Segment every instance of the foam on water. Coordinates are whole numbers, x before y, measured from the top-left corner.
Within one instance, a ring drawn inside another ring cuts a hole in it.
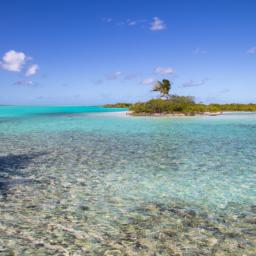
[[[0,235],[0,254],[7,255],[14,253],[21,255],[95,255],[251,255],[255,252],[255,224],[256,122],[256,114],[227,114],[217,117],[158,118],[103,114],[110,109],[78,107],[55,107],[33,108],[5,107],[0,109]]]

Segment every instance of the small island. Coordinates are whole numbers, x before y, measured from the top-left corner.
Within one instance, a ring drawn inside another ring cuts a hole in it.
[[[221,114],[224,112],[252,112],[256,111],[256,104],[239,104],[235,103],[229,104],[218,104],[214,103],[210,104],[198,103],[196,102],[194,97],[188,96],[171,95],[170,92],[172,83],[166,79],[161,80],[163,81],[158,81],[154,86],[152,90],[154,92],[158,92],[160,97],[153,99],[146,102],[140,102],[132,104],[130,103],[122,103],[110,104],[103,106],[110,108],[129,108],[129,115],[140,116],[190,116],[203,115],[216,116]]]
[[[132,106],[132,104],[130,103],[116,103],[114,104],[109,104],[103,105],[103,107],[108,108],[128,108]]]

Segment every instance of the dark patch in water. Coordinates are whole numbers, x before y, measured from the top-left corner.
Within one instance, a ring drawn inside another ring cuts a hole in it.
[[[4,156],[0,156],[0,176],[2,172],[5,172],[9,174],[20,175],[22,175],[23,174],[19,171],[26,168],[27,168],[30,162],[34,160],[36,158],[45,154],[46,153],[34,153],[30,154],[23,154],[15,155],[11,154]]]
[[[22,171],[22,170],[26,169],[31,162],[36,158],[45,154],[46,153],[34,153],[32,154],[23,154],[15,155],[11,154],[4,156],[0,156],[0,193],[4,196],[6,196],[10,187],[18,184],[22,184],[33,181],[30,179],[24,179],[25,176],[26,178],[26,173]],[[19,176],[23,178],[17,179],[13,179],[12,176]]]

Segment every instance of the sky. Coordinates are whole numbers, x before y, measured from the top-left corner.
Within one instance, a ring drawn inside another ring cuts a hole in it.
[[[35,105],[95,105],[118,102],[133,102],[142,101],[159,96],[151,91],[153,85],[156,80],[167,79],[172,81],[171,93],[195,97],[197,101],[208,103],[227,103],[232,102],[243,103],[256,102],[256,0],[160,0],[53,0],[0,0],[0,7],[0,104]]]

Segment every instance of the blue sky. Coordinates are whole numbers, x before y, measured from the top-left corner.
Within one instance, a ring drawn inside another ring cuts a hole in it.
[[[216,0],[212,1],[190,0],[139,0],[114,1],[106,0],[69,0],[40,0],[36,1],[1,0],[0,5],[1,12],[0,21],[1,40],[0,45],[0,104],[73,105],[93,105],[122,101],[135,102],[158,96],[150,91],[154,80],[166,78],[173,80],[172,93],[195,96],[198,101],[208,102],[256,102],[256,0]]]

